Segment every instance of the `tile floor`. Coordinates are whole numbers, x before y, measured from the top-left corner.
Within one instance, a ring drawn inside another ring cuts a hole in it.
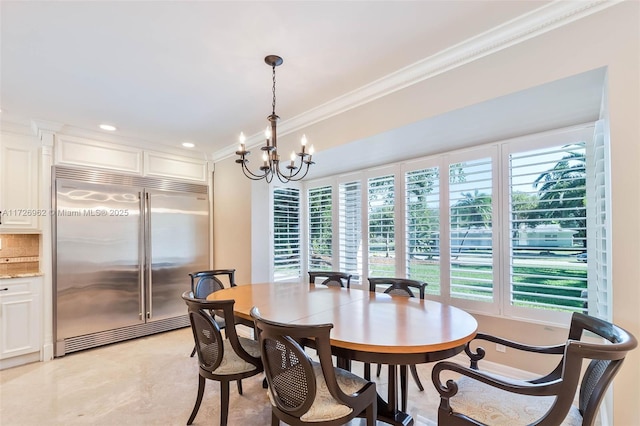
[[[124,425],[185,425],[195,401],[197,389],[197,360],[189,357],[194,342],[189,328],[178,330],[71,354],[45,363],[35,363],[0,371],[0,424],[4,426],[67,425],[117,426]],[[231,386],[229,426],[270,425],[270,407],[266,392],[261,386],[263,375],[243,380],[243,396],[238,395],[235,386]],[[431,382],[429,365],[422,365],[417,367],[426,391],[420,392],[409,376],[409,411],[416,421],[415,426],[434,425],[438,398]],[[219,425],[219,384],[208,380],[203,403],[193,425]],[[382,395],[386,395],[385,380],[378,380],[378,388]],[[363,363],[354,363],[354,372],[360,374]],[[365,425],[364,420],[357,419],[349,425]],[[384,368],[380,379],[387,374]]]

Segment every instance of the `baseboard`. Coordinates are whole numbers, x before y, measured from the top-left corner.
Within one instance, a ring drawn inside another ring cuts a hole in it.
[[[28,354],[7,358],[0,360],[0,370],[14,367],[22,365],[29,363],[38,362],[40,361],[40,351]]]
[[[538,374],[497,363],[492,361],[482,360],[481,365],[482,369],[490,373],[520,380],[528,380],[539,376]],[[449,359],[463,365],[469,366],[469,359],[463,352]]]

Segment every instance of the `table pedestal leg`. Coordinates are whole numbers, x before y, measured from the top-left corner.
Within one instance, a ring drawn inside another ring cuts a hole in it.
[[[389,365],[388,368],[389,375],[388,384],[388,398],[385,402],[378,394],[378,420],[389,424],[401,426],[409,426],[414,424],[413,418],[408,414],[402,411],[398,410],[398,387],[397,366],[393,365]],[[406,383],[406,374],[404,380]],[[406,399],[404,395],[402,400]],[[406,402],[402,403],[406,406]]]

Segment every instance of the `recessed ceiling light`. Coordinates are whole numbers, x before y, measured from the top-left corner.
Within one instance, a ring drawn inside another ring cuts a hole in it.
[[[184,142],[183,141],[182,146],[187,148],[191,148],[195,147],[195,144],[190,142]]]
[[[114,131],[118,129],[115,126],[107,124],[100,124],[99,127],[100,129],[108,131]]]

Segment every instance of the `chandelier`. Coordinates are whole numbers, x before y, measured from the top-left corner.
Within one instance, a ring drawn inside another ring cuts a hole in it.
[[[252,172],[247,165],[248,161],[247,156],[251,153],[246,149],[245,142],[246,138],[242,132],[239,138],[240,144],[236,155],[240,156],[235,161],[241,165],[244,175],[250,179],[255,180],[265,179],[269,184],[275,176],[283,183],[301,180],[306,176],[309,170],[309,166],[315,163],[311,160],[315,149],[311,146],[307,153],[306,148],[307,140],[304,134],[301,139],[301,151],[297,153],[292,151],[289,164],[285,166],[286,171],[281,170],[280,157],[277,148],[277,122],[279,119],[275,112],[276,100],[276,83],[275,68],[283,63],[283,59],[275,55],[270,55],[265,58],[265,64],[272,66],[272,79],[273,83],[272,90],[273,95],[272,106],[272,112],[267,118],[270,124],[266,127],[265,134],[266,141],[265,145],[261,147],[263,164],[259,168],[260,172]]]

